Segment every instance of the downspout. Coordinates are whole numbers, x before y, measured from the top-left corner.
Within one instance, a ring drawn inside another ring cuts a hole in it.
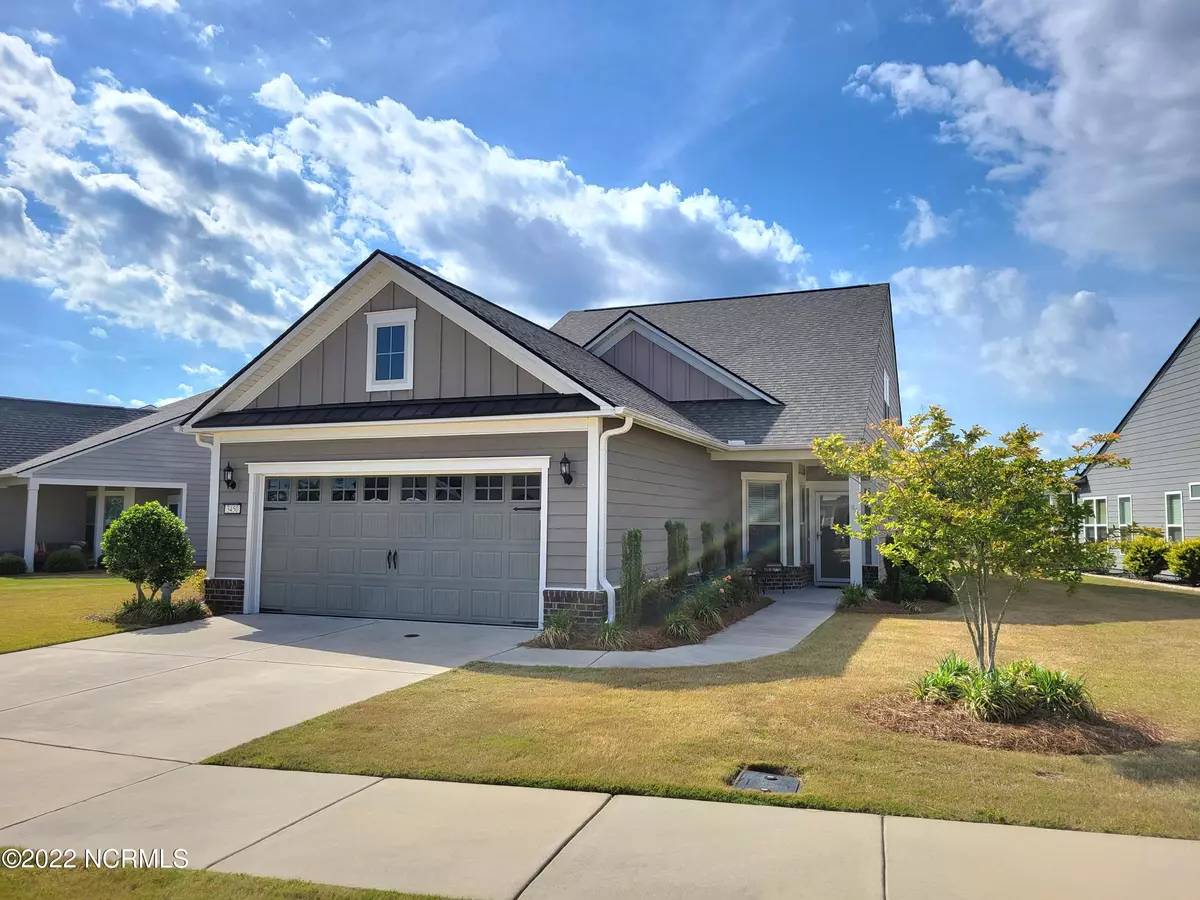
[[[633,417],[625,413],[623,424],[611,430],[602,432],[599,438],[598,470],[597,475],[599,486],[599,507],[598,576],[600,585],[607,595],[608,611],[608,621],[613,622],[616,618],[616,590],[607,577],[607,516],[608,494],[608,458],[607,451],[609,439],[629,432],[634,424]]]
[[[197,445],[208,450],[210,454],[208,504],[205,567],[209,577],[215,577],[216,560],[217,516],[216,505],[219,494],[219,455],[218,440],[214,437],[211,443],[203,442],[201,433],[192,433]]]

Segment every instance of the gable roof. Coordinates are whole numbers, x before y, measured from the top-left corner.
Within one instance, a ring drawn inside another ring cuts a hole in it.
[[[138,417],[72,442],[57,447],[43,454],[21,460],[0,471],[0,475],[17,475],[58,462],[172,422],[178,421],[201,405],[213,392],[207,391],[159,408],[147,408],[124,411],[139,413]]]
[[[154,408],[132,408],[8,397],[0,397],[0,470],[6,469],[84,438],[107,430],[116,426],[153,414]]]
[[[1124,415],[1113,432],[1120,434],[1144,401],[1187,346],[1193,337],[1200,333],[1200,317],[1195,322],[1174,349]],[[1106,442],[1095,451],[1099,453],[1107,452],[1111,442]],[[1080,472],[1078,477],[1082,478],[1094,466],[1090,464]]]
[[[891,317],[890,285],[884,283],[837,288],[574,311],[561,318],[551,329],[582,347],[631,310],[736,376],[780,400],[780,407],[757,401],[735,400],[677,402],[670,405],[719,440],[806,446],[814,437],[837,432],[856,437],[864,433],[868,418],[867,405]]]

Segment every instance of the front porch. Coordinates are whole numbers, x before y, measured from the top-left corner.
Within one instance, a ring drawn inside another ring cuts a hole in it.
[[[0,553],[10,552],[23,556],[29,571],[40,570],[46,557],[58,549],[78,549],[94,566],[101,555],[100,542],[105,530],[127,507],[156,500],[183,518],[186,504],[186,484],[140,482],[126,485],[92,485],[72,481],[35,479],[0,487],[0,504],[3,508],[6,527],[0,535]]]

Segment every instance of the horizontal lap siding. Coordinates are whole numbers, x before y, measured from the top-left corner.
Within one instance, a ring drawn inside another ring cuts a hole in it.
[[[175,423],[168,423],[132,437],[105,445],[67,460],[38,469],[34,476],[39,479],[61,478],[86,481],[89,485],[119,487],[134,482],[187,483],[187,504],[185,522],[199,564],[204,565],[208,530],[208,488],[211,457],[209,451],[197,445],[193,436],[180,434],[172,430]]]
[[[586,533],[586,489],[588,470],[585,433],[575,433],[395,439],[245,443],[222,443],[222,463],[231,462],[235,468],[237,487],[233,492],[221,486],[219,504],[242,502],[242,515],[218,515],[216,573],[221,577],[244,577],[248,480],[246,465],[250,462],[394,459],[418,459],[525,456],[551,456],[548,496],[547,585],[562,587],[584,587],[585,574]],[[564,486],[556,465],[565,453],[572,460],[573,484]],[[469,465],[463,466],[463,474],[471,474]]]
[[[1110,449],[1120,456],[1130,458],[1131,469],[1098,468],[1088,472],[1089,495],[1107,497],[1109,524],[1115,526],[1118,522],[1117,496],[1131,495],[1134,521],[1141,526],[1166,528],[1165,493],[1172,490],[1182,493],[1184,534],[1187,538],[1200,537],[1200,501],[1188,501],[1189,482],[1200,482],[1200,334],[1195,334],[1124,426],[1121,439]]]
[[[740,514],[733,479],[737,477],[729,465],[712,461],[704,448],[636,426],[631,432],[611,439],[609,446],[609,476],[607,558],[607,575],[614,584],[620,580],[621,538],[628,529],[639,528],[643,533],[643,557],[647,575],[656,576],[666,573],[667,558],[665,522],[668,518],[686,521],[689,531],[689,546],[693,559],[698,559],[701,550],[700,522],[712,521],[719,539],[726,520],[736,520]]]

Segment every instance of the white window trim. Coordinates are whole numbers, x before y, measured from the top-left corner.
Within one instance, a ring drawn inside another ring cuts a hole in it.
[[[1091,523],[1081,522],[1080,527],[1080,539],[1087,541],[1087,529],[1093,529],[1093,539],[1098,542],[1099,538],[1095,530],[1100,527],[1105,527],[1105,541],[1109,535],[1110,525],[1107,499],[1107,495],[1098,495],[1086,494],[1088,495],[1078,495],[1077,500],[1081,505],[1089,501],[1103,500],[1105,504],[1105,518],[1103,522],[1098,519]],[[1095,506],[1093,503],[1093,515],[1095,511]]]
[[[742,560],[746,559],[749,553],[748,510],[748,484],[753,483],[777,483],[779,487],[780,511],[779,515],[780,541],[780,561],[782,565],[790,565],[788,547],[787,472],[747,472],[741,472],[741,528]]]
[[[1188,484],[1188,489],[1187,500],[1200,502],[1200,495],[1196,496],[1192,496],[1192,489],[1200,486],[1200,482],[1192,482]]]
[[[883,383],[883,395],[884,417],[886,419],[891,418],[890,385],[890,374],[885,372]]]
[[[1164,536],[1170,542],[1170,530],[1173,528],[1179,528],[1181,542],[1185,537],[1184,525],[1185,521],[1183,495],[1183,491],[1169,491],[1164,493]],[[1169,522],[1169,512],[1170,508],[1169,497],[1176,496],[1180,497],[1180,520],[1178,524],[1174,525]]]
[[[373,392],[397,390],[408,390],[412,388],[414,364],[413,355],[415,323],[417,308],[410,308],[366,313],[367,327],[366,366],[366,392]],[[405,325],[405,340],[404,353],[405,377],[401,379],[391,379],[379,380],[375,379],[376,353],[376,340],[378,328]]]
[[[533,472],[541,473],[544,492],[540,508],[540,529],[541,533],[539,575],[538,628],[543,626],[548,554],[548,491],[551,456],[531,456],[527,457],[498,457],[421,459],[257,462],[247,464],[249,484],[246,503],[247,518],[244,576],[243,613],[251,614],[259,612],[263,517],[262,512],[266,476],[315,477],[353,476],[374,474],[399,476],[416,475]]]
[[[1131,526],[1134,522],[1132,495],[1117,495],[1117,504],[1116,508],[1117,512],[1117,528],[1123,528]],[[1129,500],[1129,522],[1121,522],[1121,500]]]

